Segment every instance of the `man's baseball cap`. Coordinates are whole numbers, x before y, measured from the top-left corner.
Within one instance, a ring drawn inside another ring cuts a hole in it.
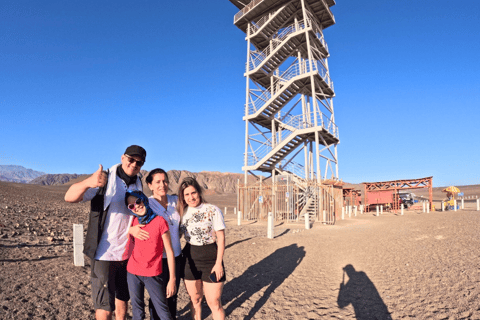
[[[140,146],[136,145],[132,145],[128,147],[127,148],[124,153],[125,154],[131,156],[137,156],[141,157],[142,161],[145,161],[146,157],[146,153],[145,149]]]

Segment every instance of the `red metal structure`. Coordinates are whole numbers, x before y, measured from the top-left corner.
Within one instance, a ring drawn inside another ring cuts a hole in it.
[[[369,206],[380,204],[385,205],[389,204],[395,212],[399,207],[399,191],[407,189],[429,188],[429,196],[430,208],[432,204],[433,197],[432,192],[432,181],[433,177],[426,177],[417,179],[399,180],[379,182],[363,182],[362,202],[365,206],[365,210],[368,210]]]
[[[343,188],[344,207],[345,206],[350,206],[348,205],[356,206],[360,206],[361,200],[361,194],[359,190],[355,190],[354,188]]]

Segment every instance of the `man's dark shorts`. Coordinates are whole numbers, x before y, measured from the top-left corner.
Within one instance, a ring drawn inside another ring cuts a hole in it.
[[[108,261],[94,260],[92,259],[91,273],[92,289],[92,297],[95,310],[100,309],[108,311],[115,311],[115,298],[124,301],[130,300],[127,282],[127,270],[126,272],[127,261]]]

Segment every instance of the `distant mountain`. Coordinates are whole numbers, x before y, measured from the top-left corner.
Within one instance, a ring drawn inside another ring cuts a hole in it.
[[[67,183],[72,180],[80,177],[83,176],[87,177],[89,175],[69,174],[46,174],[36,178],[29,182],[29,184],[48,185],[61,185]]]
[[[169,178],[169,194],[176,194],[180,183],[186,177],[194,177],[203,188],[207,194],[235,193],[238,180],[243,184],[244,175],[240,173],[203,172],[195,173],[184,170],[171,170],[166,172]],[[36,179],[35,183],[40,184],[49,184],[56,179],[56,181],[64,181],[63,184],[71,185],[71,184],[79,182],[91,175],[65,175],[51,175],[51,178],[47,178],[48,175],[43,176]],[[145,181],[148,171],[142,170],[144,189],[145,195],[150,195],[152,194]],[[249,183],[252,183],[257,180],[251,174],[249,177]],[[65,181],[69,177],[70,181]],[[36,183],[42,181],[45,183]]]
[[[22,166],[14,165],[0,165],[0,181],[5,181],[23,183],[27,183],[40,176],[45,175],[45,173],[26,168]]]
[[[236,193],[236,187],[239,180],[242,184],[244,181],[244,173],[231,173],[211,172],[203,171],[198,173],[194,173],[184,170],[171,170],[167,172],[169,179],[169,193],[177,193],[179,185],[184,178],[189,177],[194,177],[198,182],[206,191],[208,193]],[[249,183],[256,181],[256,178],[250,175],[249,178]]]
[[[184,170],[171,170],[167,172],[170,181],[169,188],[169,193],[173,194],[177,193],[179,185],[185,177],[194,177],[205,190],[207,194],[222,193],[235,193],[237,184],[239,180],[243,183],[244,173],[232,173],[210,172],[205,171],[197,173]],[[20,166],[6,165],[0,167],[0,181],[20,182],[25,183],[41,185],[59,185],[76,183],[85,179],[90,175],[80,174],[47,174],[29,169]],[[144,189],[146,194],[150,196],[151,192],[144,182],[145,187]],[[250,184],[256,180],[251,174],[248,179]],[[149,171],[142,170],[142,174],[145,179]]]

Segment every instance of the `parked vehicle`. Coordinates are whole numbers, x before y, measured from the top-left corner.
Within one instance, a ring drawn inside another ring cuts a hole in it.
[[[415,203],[415,195],[412,193],[400,193],[399,196],[401,202],[400,203],[404,205],[405,208],[409,208],[411,206]]]

